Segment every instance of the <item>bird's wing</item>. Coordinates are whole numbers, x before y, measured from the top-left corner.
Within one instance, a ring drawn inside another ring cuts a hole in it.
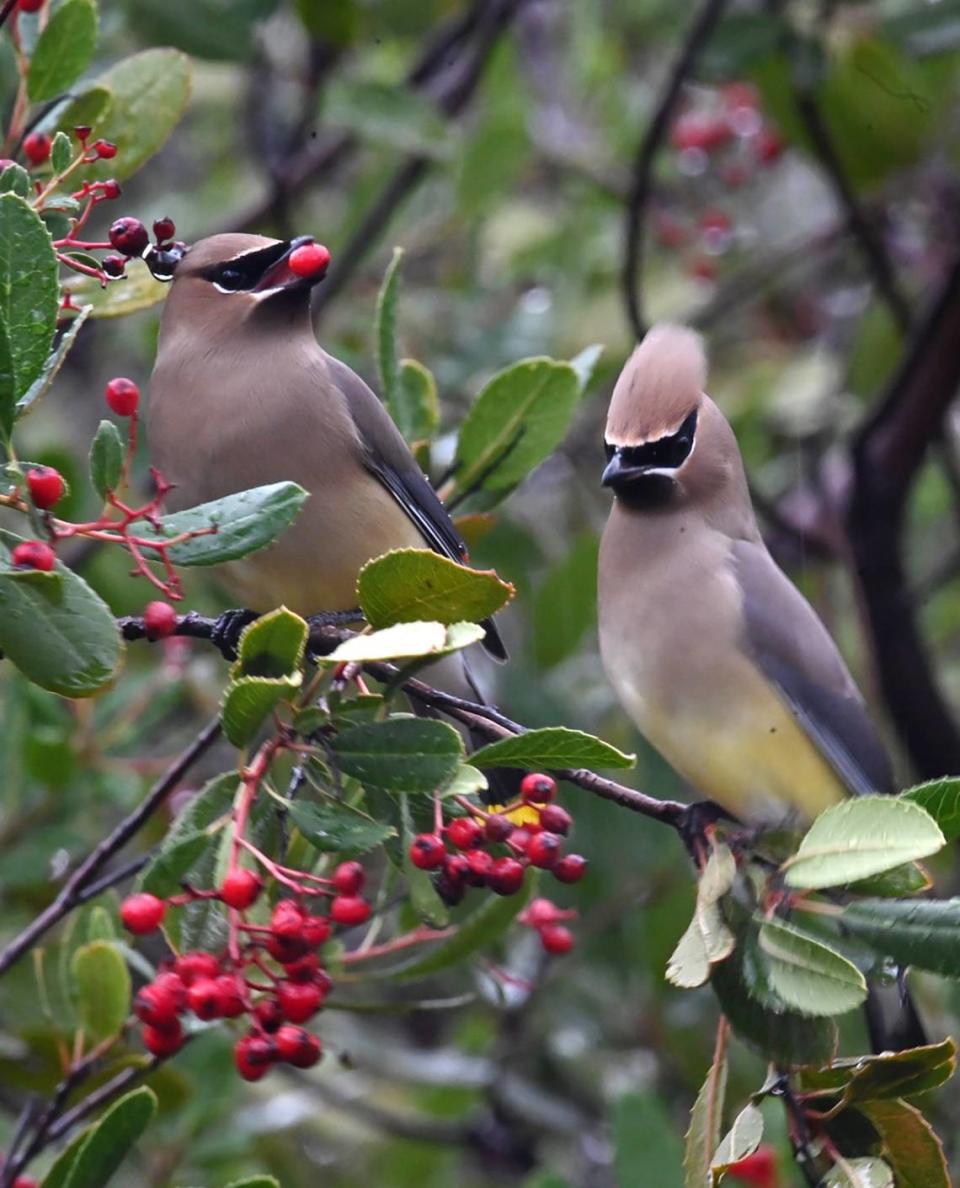
[[[331,378],[345,395],[363,447],[363,465],[389,492],[421,533],[429,547],[438,553],[460,563],[466,562],[466,546],[444,506],[420,468],[399,431],[377,397],[358,375],[334,357],[328,356]],[[482,623],[485,629],[484,647],[495,659],[506,660],[507,653],[499,632],[491,618]]]
[[[777,566],[762,543],[740,540],[733,542],[731,558],[742,593],[746,648],[755,664],[776,689],[808,736],[852,794],[885,793],[895,791],[890,762],[860,695],[835,644],[809,603]]]

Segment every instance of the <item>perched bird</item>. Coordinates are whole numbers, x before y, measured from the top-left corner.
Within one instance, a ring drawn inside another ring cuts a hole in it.
[[[706,360],[699,336],[684,327],[664,324],[653,327],[626,363],[613,392],[605,432],[607,461],[601,481],[616,496],[601,542],[598,585],[600,646],[604,665],[621,703],[645,737],[694,788],[746,823],[807,821],[847,795],[895,791],[890,763],[859,692],[837,648],[815,611],[771,558],[758,530],[736,437],[717,405],[705,394]]]
[[[172,508],[190,506],[256,486],[288,479],[300,483],[311,495],[296,521],[272,546],[223,568],[228,586],[252,610],[263,611],[282,604],[303,615],[356,608],[356,576],[365,562],[393,548],[427,547],[458,562],[466,559],[466,546],[381,402],[358,375],[318,345],[310,320],[310,291],[325,273],[329,255],[309,237],[280,241],[247,234],[222,234],[205,239],[188,248],[146,254],[153,274],[173,281],[161,319],[157,356],[151,384],[148,430],[152,461],[176,487],[169,500]],[[498,659],[506,656],[496,625],[487,621],[484,647]]]

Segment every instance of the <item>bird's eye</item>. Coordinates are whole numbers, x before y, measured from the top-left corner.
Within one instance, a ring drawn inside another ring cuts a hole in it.
[[[217,275],[216,282],[223,288],[235,290],[239,288],[244,280],[241,271],[236,268],[228,266],[220,269]]]

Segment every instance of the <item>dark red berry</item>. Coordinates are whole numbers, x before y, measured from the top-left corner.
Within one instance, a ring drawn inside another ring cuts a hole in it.
[[[138,386],[128,378],[122,377],[113,378],[106,386],[105,391],[106,402],[113,412],[122,417],[132,416],[138,409],[140,397],[140,392]]]
[[[503,842],[509,837],[514,827],[509,818],[501,814],[490,814],[486,819],[484,825],[484,835],[487,840],[494,842]]]
[[[446,854],[446,850],[442,838],[437,834],[422,833],[416,836],[411,843],[409,851],[410,859],[414,866],[426,870],[435,869],[443,863]]]
[[[260,1026],[267,1032],[274,1032],[282,1025],[284,1018],[284,1013],[278,1001],[274,998],[263,998],[255,1005],[253,1013]]]
[[[469,869],[469,877],[472,876],[472,880],[476,880],[477,885],[482,885],[492,871],[495,861],[492,855],[484,850],[477,849],[472,851],[466,856]]]
[[[56,557],[52,548],[44,542],[38,541],[25,541],[15,545],[11,552],[12,563],[16,567],[27,569],[34,569],[45,572],[50,572],[55,567]]]
[[[295,275],[305,278],[314,277],[325,272],[330,262],[331,256],[329,250],[323,245],[313,243],[300,246],[291,253],[288,259],[288,266]]]
[[[34,504],[42,510],[46,510],[54,506],[63,496],[65,489],[65,484],[63,478],[55,468],[47,466],[39,466],[29,470],[26,477],[29,490]]]
[[[526,852],[531,863],[535,866],[546,869],[552,868],[559,858],[562,844],[562,839],[559,835],[544,831],[533,836],[528,843]]]
[[[365,872],[363,866],[358,861],[349,861],[339,864],[333,874],[332,881],[334,888],[340,895],[355,896],[362,890],[365,880]]]
[[[248,1081],[258,1081],[267,1073],[275,1058],[274,1043],[264,1037],[253,1034],[245,1036],[238,1040],[234,1048],[234,1059],[237,1070],[242,1078]]]
[[[322,1052],[320,1042],[314,1035],[302,1028],[289,1025],[285,1025],[280,1028],[275,1037],[276,1054],[279,1059],[299,1068],[310,1068],[318,1062]]]
[[[558,860],[552,868],[552,873],[557,880],[563,883],[570,884],[578,882],[585,875],[588,865],[587,859],[578,854],[568,854]]]
[[[472,817],[455,818],[446,828],[447,839],[458,849],[466,850],[475,846],[479,841],[483,832],[482,826]]]
[[[263,886],[262,881],[255,872],[244,869],[237,869],[227,874],[220,889],[220,898],[227,906],[239,910],[243,910],[251,906],[256,900]],[[151,606],[168,606],[164,603],[152,603]]]
[[[303,929],[305,914],[301,908],[290,899],[285,899],[276,904],[271,915],[270,928],[274,936],[287,938],[300,938]]]
[[[32,165],[37,166],[44,164],[50,157],[52,145],[52,138],[45,132],[32,132],[25,137],[23,143],[23,151],[28,160]]]
[[[154,221],[153,226],[153,233],[158,244],[172,240],[176,232],[176,228],[173,220],[168,217],[163,217]]]
[[[508,896],[516,893],[522,887],[525,867],[517,859],[509,857],[503,857],[495,860],[486,880],[487,886],[497,894]]]
[[[278,983],[276,989],[277,1000],[284,1017],[289,1021],[295,1023],[303,1023],[313,1016],[322,1004],[323,994],[318,986],[283,980]]]
[[[76,137],[82,144],[86,142],[92,131],[92,127],[87,125],[77,125],[73,130]]]
[[[166,906],[165,901],[149,893],[137,893],[123,900],[120,913],[123,924],[131,932],[137,935],[149,934],[158,928],[165,916]]]
[[[216,957],[209,953],[198,951],[190,951],[178,957],[174,963],[174,971],[188,987],[198,979],[207,978],[213,979],[219,976],[221,972],[220,964]]]
[[[317,956],[311,952],[291,962],[284,964],[285,975],[290,981],[308,983],[312,982],[319,969],[319,962]]]
[[[733,137],[726,120],[696,113],[688,113],[675,121],[671,129],[670,137],[673,147],[681,151],[696,149],[709,153],[719,148]]]
[[[177,623],[177,613],[173,606],[163,601],[158,600],[148,603],[144,610],[143,616],[147,639],[156,640],[169,637],[175,630]]]
[[[129,216],[124,216],[114,221],[109,230],[108,237],[111,244],[118,252],[130,257],[141,256],[149,243],[149,236],[146,228],[140,220]]]
[[[217,991],[218,1003],[217,1016],[224,1018],[236,1018],[246,1013],[246,1005],[244,1000],[242,984],[234,974],[221,974],[214,982]]]
[[[309,916],[304,919],[301,935],[303,942],[311,949],[315,949],[324,943],[330,936],[331,928],[329,920],[321,916]]]
[[[18,0],[17,6],[20,11],[31,13],[39,11],[43,6],[46,0]]]
[[[561,806],[554,804],[549,804],[540,809],[539,816],[540,823],[543,829],[557,834],[566,835],[569,831],[573,823],[571,815]]]
[[[465,883],[463,879],[452,879],[444,870],[436,878],[434,882],[434,888],[443,902],[449,906],[454,906],[462,901],[465,894]]]
[[[310,947],[302,936],[270,935],[265,942],[268,953],[279,963],[284,964],[294,961],[308,952]]]
[[[101,191],[105,199],[113,200],[119,197],[122,191],[118,182],[114,179],[108,179],[103,183]]]
[[[107,276],[113,278],[117,278],[125,275],[126,258],[117,254],[112,254],[105,257],[102,261],[102,267]]]
[[[470,869],[465,854],[445,854],[443,866],[443,875],[453,883],[462,882],[466,879]]]
[[[560,924],[549,924],[540,929],[540,938],[543,948],[549,953],[556,955],[561,955],[570,951],[574,944],[573,934],[564,926]]]
[[[199,1018],[206,1021],[211,1020],[219,1016],[220,996],[217,980],[209,978],[198,978],[189,988],[187,992],[187,1004],[190,1010]]]
[[[546,804],[552,801],[556,794],[556,781],[548,775],[541,773],[528,773],[522,780],[520,790],[522,799],[527,803],[536,804]]]
[[[116,156],[118,150],[115,143],[102,139],[97,139],[90,148],[97,154],[100,159],[111,159]]]
[[[776,131],[768,127],[764,127],[757,136],[755,144],[755,152],[758,160],[764,164],[772,164],[783,154],[784,146],[782,139]]]
[[[330,907],[330,917],[335,923],[351,926],[362,924],[371,916],[371,905],[360,896],[342,895],[334,898]]]
[[[142,1031],[142,1037],[144,1045],[150,1053],[156,1056],[170,1056],[179,1050],[185,1040],[179,1020],[175,1020],[165,1026],[145,1025]]]

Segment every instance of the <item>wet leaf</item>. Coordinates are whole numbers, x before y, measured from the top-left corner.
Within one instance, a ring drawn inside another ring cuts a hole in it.
[[[478,767],[517,766],[534,770],[584,767],[627,768],[634,766],[635,756],[623,752],[591,734],[562,727],[548,727],[532,730],[482,747],[471,754],[471,763]]]
[[[863,975],[850,961],[815,938],[792,925],[772,919],[763,922],[759,928],[758,941],[770,986],[786,1004],[808,1015],[836,1015],[855,1008],[866,999],[867,989]]]
[[[357,589],[360,605],[368,622],[373,628],[384,628],[400,623],[420,621],[435,621],[447,624],[482,621],[496,612],[513,597],[514,588],[491,571],[473,570],[426,549],[403,549],[392,551],[367,563],[360,571]]]

